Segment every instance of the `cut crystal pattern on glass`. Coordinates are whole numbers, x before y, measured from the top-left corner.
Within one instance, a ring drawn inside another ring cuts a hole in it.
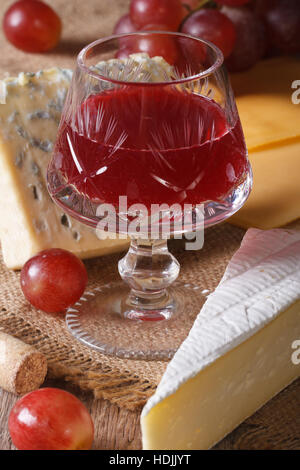
[[[141,32],[99,40],[88,46],[79,54],[77,66],[65,104],[53,156],[48,169],[48,189],[54,200],[67,214],[101,231],[129,235],[132,240],[129,252],[119,263],[119,272],[124,282],[98,288],[84,296],[79,303],[67,312],[67,323],[70,331],[83,342],[100,351],[122,357],[153,359],[169,359],[184,338],[175,336],[176,325],[186,325],[183,336],[187,333],[204,300],[196,285],[191,289],[180,284],[179,264],[168,250],[166,238],[198,231],[225,220],[242,207],[251,191],[252,175],[240,121],[221,53],[213,44],[178,33],[161,32]],[[157,39],[158,34],[169,42],[176,51],[176,62],[169,64],[161,57],[152,58],[135,50],[126,59],[117,59],[125,44],[138,44],[137,38]],[[132,330],[140,332],[140,340],[133,345],[130,338]],[[118,332],[128,330],[128,337],[124,339]]]

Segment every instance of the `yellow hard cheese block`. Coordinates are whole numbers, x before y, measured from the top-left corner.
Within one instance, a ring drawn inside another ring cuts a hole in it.
[[[253,188],[248,200],[242,209],[230,218],[230,222],[234,224],[245,228],[252,227],[267,229],[286,225],[300,217],[300,137],[298,141],[287,144],[276,144],[261,150],[250,152],[249,156],[253,171]]]
[[[295,81],[300,79],[300,60],[295,58],[280,57],[259,62],[255,67],[242,73],[236,74],[232,74],[231,79],[244,132],[248,149],[251,150],[260,148],[264,146],[284,141],[290,141],[300,136],[300,105],[294,104],[291,97],[296,90],[291,86]]]
[[[254,68],[243,73],[235,74],[231,78],[243,127],[253,172],[253,188],[249,198],[244,207],[230,219],[232,223],[246,228],[251,227],[266,229],[282,226],[300,217],[300,104],[293,103],[292,96],[296,90],[292,86],[295,81],[300,78],[300,59],[280,57],[258,63]]]

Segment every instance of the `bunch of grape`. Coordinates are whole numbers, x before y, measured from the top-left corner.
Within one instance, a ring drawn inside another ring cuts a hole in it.
[[[233,72],[247,70],[265,56],[281,53],[293,53],[300,52],[300,0],[154,0],[131,0],[129,13],[120,18],[114,29],[114,34],[128,33],[139,31],[178,31],[213,42],[221,49],[226,60],[227,67]],[[149,35],[135,40],[123,42],[117,57],[125,57],[134,52],[146,52],[152,57],[156,55],[163,55],[165,59],[172,64],[176,55],[173,42],[167,36],[158,38]]]

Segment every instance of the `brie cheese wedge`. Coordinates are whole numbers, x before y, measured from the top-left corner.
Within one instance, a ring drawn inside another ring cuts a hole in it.
[[[277,229],[266,231],[251,229],[246,233],[241,246],[230,262],[219,286],[208,298],[197,318],[189,334],[169,364],[155,393],[149,400],[143,409],[141,420],[144,449],[208,449],[216,443],[276,394],[300,375],[300,365],[295,364],[292,359],[294,342],[300,338],[300,231]]]

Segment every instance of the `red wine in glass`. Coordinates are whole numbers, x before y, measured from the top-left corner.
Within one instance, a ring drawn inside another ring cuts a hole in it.
[[[82,103],[76,117],[76,123],[62,122],[54,156],[56,169],[60,170],[68,184],[94,202],[108,203],[118,207],[119,195],[127,195],[128,205],[139,203],[150,209],[151,204],[199,204],[206,201],[221,201],[245,179],[248,169],[245,143],[239,120],[231,127],[222,108],[212,99],[197,94],[154,86],[150,87],[124,87],[103,93],[92,95]]]

